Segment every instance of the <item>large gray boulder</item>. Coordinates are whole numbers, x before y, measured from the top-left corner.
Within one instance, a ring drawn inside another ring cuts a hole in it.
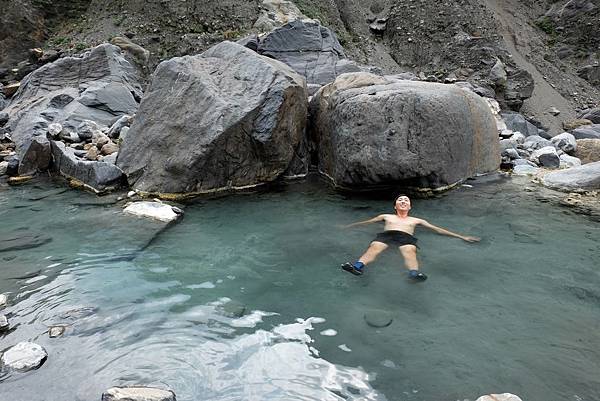
[[[554,172],[545,175],[542,181],[544,185],[557,190],[569,192],[573,191],[592,190],[596,190],[600,189],[600,162],[593,162],[581,166]]]
[[[260,54],[283,62],[289,66],[295,71],[305,77],[309,85],[323,85],[331,82],[341,73],[356,72],[369,69],[372,67],[363,67],[346,58],[344,51],[334,32],[315,21],[298,19],[288,23],[259,38],[256,51]]]
[[[123,180],[123,172],[113,163],[101,161],[100,162],[83,160],[76,156],[73,148],[66,147],[64,143],[59,141],[50,141],[54,163],[53,168],[59,172],[62,176],[79,181],[93,191],[99,193],[119,187]]]
[[[591,124],[593,125],[588,125],[580,127],[575,129],[571,132],[573,136],[577,139],[584,139],[588,138],[595,139],[600,139],[600,124]]]
[[[129,182],[135,189],[147,193],[189,195],[251,186],[273,181],[284,173],[295,155],[304,135],[307,111],[306,81],[283,63],[260,55],[247,48],[231,42],[222,42],[200,55],[175,58],[161,63],[157,68],[119,153],[117,164],[126,174]]]
[[[18,174],[28,174],[46,168],[50,149],[45,146],[46,152],[41,152],[36,144],[32,150],[31,145],[34,138],[45,137],[50,123],[59,123],[66,129],[73,131],[85,120],[90,120],[108,127],[121,116],[135,113],[142,91],[133,67],[123,57],[119,48],[108,44],[103,44],[79,57],[66,57],[37,69],[23,80],[19,89],[5,110],[9,116],[8,125],[12,132],[12,137],[17,146],[17,152],[20,160],[27,159],[27,163],[21,163]],[[39,161],[33,156],[40,156]],[[28,154],[31,149],[34,153]]]
[[[402,80],[365,73],[354,73],[341,75],[331,84],[325,86],[317,93],[311,102],[312,123],[314,127],[313,137],[318,144],[319,153],[318,158],[320,171],[332,179],[335,186],[356,190],[368,189],[372,187],[401,186],[438,189],[451,185],[476,174],[496,170],[500,164],[500,151],[496,124],[490,108],[481,97],[455,86]]]

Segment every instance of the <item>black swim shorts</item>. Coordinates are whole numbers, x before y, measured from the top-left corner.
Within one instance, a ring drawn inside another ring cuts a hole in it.
[[[379,233],[374,240],[375,241],[381,242],[391,246],[413,245],[417,246],[417,239],[412,235],[402,231],[394,230],[390,230]]]

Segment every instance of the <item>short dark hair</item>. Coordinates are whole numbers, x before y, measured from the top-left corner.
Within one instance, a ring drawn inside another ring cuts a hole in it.
[[[399,199],[398,198],[402,197],[406,197],[410,199],[408,196],[409,195],[403,194],[398,194],[394,199],[393,205],[395,206],[395,202]]]

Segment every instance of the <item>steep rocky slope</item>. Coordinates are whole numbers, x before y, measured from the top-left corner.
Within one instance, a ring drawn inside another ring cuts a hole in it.
[[[576,117],[577,110],[596,105],[600,97],[598,57],[600,0],[488,0],[422,1],[396,0],[335,0],[324,2],[316,0],[296,0],[295,4],[308,17],[315,18],[335,30],[349,57],[362,63],[380,66],[387,73],[410,71],[427,80],[445,82],[467,80],[486,88],[507,108],[519,109],[524,98],[531,96],[521,110],[555,134],[561,131],[561,121]],[[198,53],[225,39],[236,39],[257,30],[253,27],[264,6],[261,0],[190,0],[183,2],[164,1],[81,0],[77,1],[5,0],[6,8],[0,19],[0,67],[12,68],[29,57],[28,49],[37,45],[71,55],[116,36],[126,36],[150,51],[149,72],[159,61],[175,56]],[[18,77],[5,70],[0,78],[6,83]],[[531,82],[536,84],[531,94]]]

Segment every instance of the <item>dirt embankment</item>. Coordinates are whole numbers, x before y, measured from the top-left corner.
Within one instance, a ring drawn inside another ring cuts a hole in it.
[[[442,81],[467,80],[486,87],[501,100],[510,92],[528,92],[519,87],[533,79],[535,86],[531,99],[524,102],[522,112],[532,116],[557,133],[563,120],[574,117],[577,109],[596,105],[600,97],[599,89],[578,76],[578,69],[598,59],[598,45],[592,39],[599,35],[598,8],[591,8],[586,0],[485,0],[460,0],[441,2],[437,0],[330,0],[294,0],[304,15],[316,19],[335,30],[349,57],[362,63],[380,66],[387,73],[410,71],[429,79]],[[262,0],[190,0],[183,2],[160,0],[145,1],[101,0],[58,1],[40,0],[8,0],[0,25],[0,67],[14,68],[18,62],[27,58],[27,48],[38,46],[58,50],[64,55],[76,53],[117,36],[127,36],[150,52],[150,71],[161,60],[185,54],[196,54],[225,39],[235,40],[254,31],[253,26],[261,11]],[[509,88],[498,87],[490,78],[490,72],[499,59],[508,74]],[[579,9],[566,8],[559,7],[575,1]],[[554,117],[549,111],[553,106],[561,112]],[[507,103],[519,108],[520,102]],[[583,29],[591,35],[581,35]]]

